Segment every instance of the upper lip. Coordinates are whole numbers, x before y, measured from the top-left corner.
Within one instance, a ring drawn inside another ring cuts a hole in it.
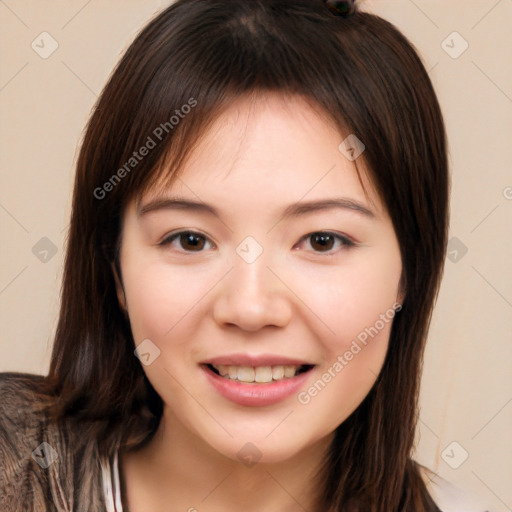
[[[202,361],[201,364],[233,366],[243,366],[254,367],[288,365],[292,366],[313,365],[313,363],[303,360],[295,358],[290,358],[285,356],[268,354],[253,355],[249,354],[242,354],[229,354],[215,357]]]

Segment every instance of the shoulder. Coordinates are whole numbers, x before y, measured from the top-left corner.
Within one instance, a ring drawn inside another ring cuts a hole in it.
[[[33,401],[40,387],[45,380],[44,376],[40,375],[23,373],[8,372],[6,373],[0,373],[0,395],[1,397],[0,406],[7,411],[17,406],[21,403],[25,405]]]
[[[31,510],[67,512],[73,510],[102,510],[104,506],[97,441],[80,424],[51,418],[46,408],[55,398],[50,392],[46,376],[16,373],[0,373],[0,510],[19,511]]]
[[[38,470],[37,461],[45,459],[40,447],[42,442],[45,421],[41,406],[43,402],[38,396],[37,390],[45,379],[41,376],[17,373],[0,373],[0,490],[0,502],[4,510],[17,510],[22,505],[17,503],[21,496],[27,493],[33,494],[34,500],[33,504],[45,511],[46,492],[48,488],[47,474]],[[33,454],[40,454],[39,459]]]
[[[20,436],[21,432],[25,437],[27,434],[27,430],[36,430],[41,427],[43,419],[42,409],[44,405],[44,400],[38,390],[40,389],[44,381],[44,377],[39,375],[16,373],[0,373],[0,432],[4,440]]]
[[[41,392],[46,378],[39,375],[16,373],[0,373],[0,435],[3,441],[2,446],[6,443],[25,444],[43,428],[45,419],[43,410],[48,398]]]
[[[491,512],[491,508],[487,507],[481,498],[458,487],[441,477],[436,473],[422,466],[418,467],[427,486],[428,491],[442,512]]]

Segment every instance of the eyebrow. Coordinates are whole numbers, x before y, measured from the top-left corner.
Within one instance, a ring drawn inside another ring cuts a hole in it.
[[[209,213],[218,216],[217,210],[213,207],[205,203],[196,201],[173,198],[158,198],[139,208],[137,213],[139,217],[144,215],[150,212],[163,209],[195,211]]]
[[[291,204],[284,211],[280,220],[290,217],[295,217],[330,209],[339,209],[352,211],[360,214],[370,219],[374,219],[376,215],[372,210],[357,201],[347,198],[334,198],[332,199],[316,200]],[[184,210],[208,213],[213,215],[219,217],[218,211],[212,206],[207,203],[184,199],[172,198],[158,198],[142,206],[138,210],[138,216],[140,217],[150,212],[163,209],[176,210]]]
[[[347,198],[336,198],[332,199],[328,199],[315,201],[299,202],[291,205],[286,208],[282,217],[299,216],[314,212],[331,209],[341,209],[353,211],[371,219],[375,218],[376,214],[366,206],[354,200]]]

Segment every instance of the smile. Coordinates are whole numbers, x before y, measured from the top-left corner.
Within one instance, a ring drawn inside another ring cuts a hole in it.
[[[286,365],[264,366],[250,367],[252,366],[216,365],[208,365],[209,369],[222,377],[236,381],[248,383],[261,383],[261,384],[280,381],[284,379],[289,379],[294,377],[299,374],[311,369],[312,365]]]
[[[253,407],[270,406],[278,403],[299,392],[310,378],[315,365],[280,357],[259,357],[238,356],[234,357],[224,357],[204,362],[200,364],[207,381],[218,394],[232,402],[239,405]]]

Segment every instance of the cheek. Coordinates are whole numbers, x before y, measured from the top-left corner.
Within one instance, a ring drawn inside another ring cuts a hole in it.
[[[207,275],[196,269],[177,270],[166,264],[151,264],[143,266],[130,268],[125,277],[125,285],[130,321],[135,341],[146,338],[155,339],[156,344],[163,343],[168,335],[174,334],[176,329],[182,330],[185,325],[191,327],[198,324],[190,321],[191,318],[196,318],[201,311],[201,303],[214,283],[211,273]]]
[[[393,307],[396,301],[401,269],[400,257],[389,258],[382,254],[380,259],[363,259],[345,267],[326,267],[312,275],[302,274],[306,276],[297,292],[317,319],[321,321],[317,330],[330,355],[342,353],[349,348],[353,340],[358,338],[364,341],[370,330],[373,335],[370,339],[380,342],[388,338],[392,320],[395,313]]]
[[[392,323],[396,313],[395,309],[401,269],[399,253],[390,251],[389,255],[382,252],[378,258],[361,259],[346,267],[326,271],[322,279],[317,275],[315,281],[317,285],[313,287],[308,297],[315,306],[315,313],[325,324],[317,329],[324,350],[325,358],[316,380],[298,396],[299,403],[306,407],[313,407],[317,411],[325,411],[329,428],[334,428],[344,421],[361,403],[372,387],[382,367],[386,355]]]

